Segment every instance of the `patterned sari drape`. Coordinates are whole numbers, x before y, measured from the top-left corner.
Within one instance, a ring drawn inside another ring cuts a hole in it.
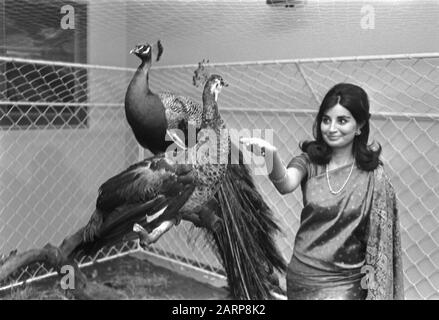
[[[399,219],[396,198],[394,190],[382,167],[380,166],[374,171],[374,183],[373,200],[368,230],[369,234],[368,238],[366,256],[366,265],[363,267],[368,271],[366,275],[366,280],[368,288],[367,300],[400,300],[404,299],[403,273],[402,262],[402,254]]]

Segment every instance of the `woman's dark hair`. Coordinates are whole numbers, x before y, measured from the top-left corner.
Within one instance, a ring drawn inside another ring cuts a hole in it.
[[[348,110],[352,115],[358,124],[363,124],[360,135],[355,136],[353,144],[353,153],[357,166],[361,169],[367,171],[371,171],[377,168],[380,163],[379,157],[381,153],[381,146],[377,143],[377,148],[373,148],[373,146],[368,144],[369,133],[370,129],[369,122],[370,115],[369,110],[369,102],[367,94],[361,87],[347,83],[340,83],[331,88],[325,96],[321,104],[313,126],[313,131],[314,141],[305,141],[300,144],[300,148],[309,155],[311,162],[321,165],[328,164],[332,156],[332,151],[331,147],[327,145],[322,136],[321,127],[322,118],[327,110],[333,107],[338,103]]]

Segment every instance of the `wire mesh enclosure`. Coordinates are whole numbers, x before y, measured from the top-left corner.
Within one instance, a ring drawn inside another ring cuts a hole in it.
[[[164,40],[165,52],[162,61],[153,66],[150,76],[150,87],[154,92],[171,91],[201,102],[201,89],[192,86],[192,76],[199,60],[208,58],[215,62],[208,66],[209,72],[221,74],[230,85],[220,94],[219,107],[228,128],[248,131],[269,129],[285,163],[300,153],[299,142],[312,137],[312,127],[317,108],[328,89],[338,82],[351,82],[364,88],[369,95],[372,115],[370,140],[382,144],[385,168],[396,190],[401,222],[406,299],[439,299],[439,53],[396,55],[383,55],[381,48],[386,48],[385,52],[420,52],[436,51],[439,3],[434,1],[403,2],[396,6],[377,1],[297,1],[131,0],[127,1],[105,0],[94,1],[72,0],[0,0],[0,256],[14,250],[23,251],[50,243],[55,245],[87,223],[94,209],[99,186],[109,178],[150,153],[139,147],[126,120],[123,106],[126,89],[135,69],[126,67],[138,62],[135,57],[128,57],[129,47],[144,41]],[[225,274],[219,259],[197,238],[198,232],[184,221],[149,248],[149,253],[220,276]],[[252,166],[257,186],[274,212],[282,229],[276,242],[287,261],[291,257],[302,208],[302,196],[299,190],[282,197],[256,166]],[[53,274],[53,269],[39,262],[23,269],[0,285],[1,289]],[[79,263],[85,265],[141,250],[136,241],[130,240],[109,248],[104,248],[93,257],[83,257]],[[375,30],[362,30],[360,26],[363,4],[374,7],[378,18]],[[362,45],[355,45],[359,37]]]
[[[209,70],[222,75],[230,84],[220,96],[220,108],[228,127],[234,129],[273,129],[275,142],[285,162],[299,153],[298,142],[310,138],[313,121],[319,103],[329,87],[338,82],[354,82],[365,88],[371,100],[372,118],[371,139],[382,144],[385,167],[396,189],[401,218],[406,297],[414,299],[438,299],[439,279],[439,111],[439,55],[413,55],[257,62],[209,65]],[[147,150],[140,149],[127,125],[123,109],[123,97],[134,70],[129,69],[37,61],[1,57],[0,104],[1,111],[0,162],[1,199],[0,252],[5,253],[15,249],[20,251],[43,246],[48,242],[56,244],[85,224],[93,211],[99,185],[122,169],[148,154]],[[224,274],[216,256],[193,238],[196,231],[183,222],[150,248],[151,252],[215,273]],[[289,196],[280,196],[265,176],[255,175],[257,184],[276,214],[284,232],[276,239],[286,259],[291,257],[295,232],[298,228],[302,205],[300,190]],[[150,76],[151,86],[154,91],[171,90],[200,101],[201,90],[192,86],[191,78],[196,65],[153,68]],[[128,242],[117,247],[104,249],[95,257],[85,257],[82,263],[105,259],[138,249],[136,242]],[[42,276],[53,271],[37,264],[16,276],[15,282]]]

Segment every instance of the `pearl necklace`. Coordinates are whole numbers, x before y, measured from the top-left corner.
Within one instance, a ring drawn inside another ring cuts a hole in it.
[[[352,174],[355,163],[355,161],[353,161],[349,174],[346,180],[342,186],[338,191],[334,191],[331,186],[330,183],[329,178],[329,174],[328,165],[326,165],[326,174],[327,182],[329,189],[331,193],[331,194],[336,195],[340,193],[345,187],[350,178],[351,174]]]

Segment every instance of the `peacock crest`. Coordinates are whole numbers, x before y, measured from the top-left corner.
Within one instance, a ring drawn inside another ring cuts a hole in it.
[[[193,80],[193,85],[197,87],[204,86],[204,85],[207,81],[208,80],[210,75],[207,69],[206,68],[206,64],[208,64],[210,60],[207,60],[203,59],[202,61],[198,63],[198,68],[194,71]]]

